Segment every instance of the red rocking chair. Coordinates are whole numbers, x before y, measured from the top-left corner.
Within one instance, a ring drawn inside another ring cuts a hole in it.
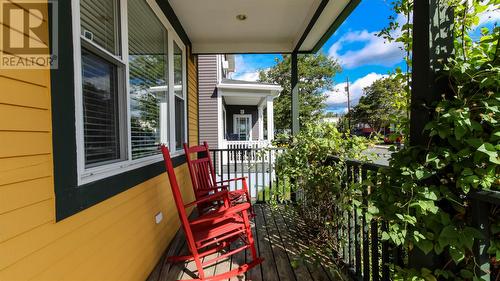
[[[168,149],[163,144],[161,148],[174,199],[186,238],[187,244],[191,254],[184,256],[173,256],[168,258],[168,262],[182,262],[190,260],[194,261],[196,265],[198,274],[198,278],[193,280],[213,281],[227,279],[242,274],[263,262],[263,259],[257,256],[248,215],[248,211],[251,207],[249,203],[244,203],[234,206],[230,206],[228,191],[226,190],[215,192],[191,203],[184,204],[173,167]],[[249,248],[252,256],[252,261],[244,264],[233,270],[220,274],[212,276],[205,276],[204,267],[211,265],[222,259],[226,258]],[[202,215],[195,219],[189,220],[185,208],[202,204],[215,201],[224,202],[222,206],[216,210],[208,214]],[[212,259],[203,261],[201,260],[205,257],[229,247],[231,243],[238,239],[242,239],[243,243],[241,247],[229,250]]]
[[[228,190],[230,182],[242,181],[242,188],[240,189],[228,191],[231,205],[235,205],[244,202],[251,204],[251,199],[248,188],[246,177],[235,178],[221,181],[217,181],[214,167],[207,142],[204,142],[203,145],[189,147],[186,143],[183,144],[193,187],[196,199],[198,200],[214,192],[224,190]],[[220,201],[216,201],[200,205],[199,210],[200,213],[205,213],[210,211],[214,206],[217,207],[220,203]],[[192,159],[191,154],[196,154],[199,156],[196,159]],[[252,217],[255,217],[252,206],[250,210]]]

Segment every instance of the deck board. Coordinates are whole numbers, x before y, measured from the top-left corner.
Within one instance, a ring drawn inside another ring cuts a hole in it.
[[[278,230],[283,241],[283,246],[286,251],[288,256],[291,263],[296,265],[291,267],[294,271],[297,280],[313,280],[307,268],[304,263],[301,259],[301,250],[299,247],[295,237],[291,235],[291,233],[288,228],[280,212],[273,212],[273,216],[275,220]]]
[[[303,236],[305,225],[294,212],[292,208],[281,206],[275,208],[262,204],[255,204],[254,208],[257,216],[252,222],[255,244],[259,255],[265,259],[264,263],[248,272],[243,276],[231,278],[229,281],[300,281],[304,280],[319,281],[335,281],[340,279],[331,274],[332,263],[325,256],[321,256],[319,265],[316,258],[304,259],[304,254],[309,248],[307,237]],[[194,262],[171,264],[167,262],[166,256],[187,254],[188,251],[183,232],[179,231],[174,238],[163,256],[146,281],[171,281],[181,279],[193,279],[197,271]],[[210,276],[228,271],[251,259],[250,250],[246,250],[226,259],[219,261],[214,265],[205,268],[205,276]],[[217,253],[204,258],[208,260],[217,256]],[[236,248],[239,244],[234,243],[230,249]]]

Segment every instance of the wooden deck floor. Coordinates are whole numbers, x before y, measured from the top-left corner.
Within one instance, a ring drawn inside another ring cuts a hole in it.
[[[275,281],[303,280],[320,281],[334,281],[342,279],[335,272],[335,268],[331,260],[324,255],[319,255],[309,244],[302,230],[305,226],[295,214],[292,209],[285,206],[272,207],[262,204],[255,204],[255,209],[257,216],[254,221],[254,235],[259,253],[265,260],[262,265],[251,270],[244,276],[230,280]],[[182,279],[192,279],[196,272],[196,268],[192,262],[185,264],[173,264],[165,263],[165,257],[188,252],[183,234],[179,231],[164,255],[151,274],[147,281],[166,281]],[[208,276],[228,271],[242,263],[249,257],[249,253],[242,252],[230,258],[220,261],[216,264],[205,269]],[[315,252],[316,257],[311,257],[307,252]],[[214,256],[208,256],[208,260]]]

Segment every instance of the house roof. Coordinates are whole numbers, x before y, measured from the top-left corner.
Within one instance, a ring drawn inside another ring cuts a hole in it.
[[[314,52],[318,50],[357,5],[361,0],[215,0],[208,1],[190,0],[163,0],[163,5],[168,5],[170,11],[175,17],[179,26],[184,30],[184,37],[191,42],[193,53],[198,54],[229,53],[290,53],[294,51],[301,52]]]

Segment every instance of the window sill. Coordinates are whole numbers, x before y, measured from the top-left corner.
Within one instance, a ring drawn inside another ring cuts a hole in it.
[[[117,162],[101,166],[89,168],[84,171],[80,174],[79,179],[78,186],[87,184],[110,177],[146,166],[157,163],[163,161],[163,158],[161,154],[157,154],[143,158],[133,160],[129,160]],[[179,150],[172,154],[172,158],[185,155],[183,151]]]

